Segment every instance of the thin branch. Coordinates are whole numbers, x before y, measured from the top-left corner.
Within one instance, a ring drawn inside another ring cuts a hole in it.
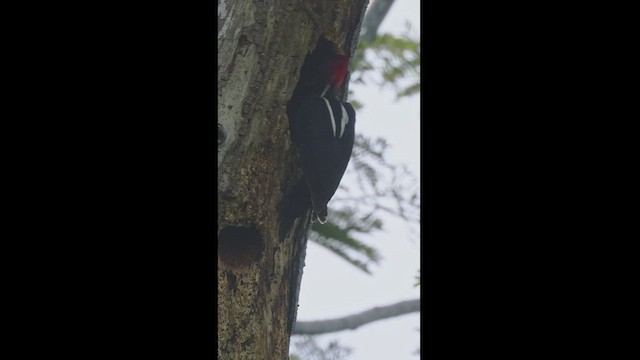
[[[294,335],[311,335],[335,332],[351,329],[352,330],[369,323],[410,313],[420,311],[420,299],[404,301],[390,305],[381,307],[377,307],[363,312],[336,319],[317,321],[300,321],[296,322],[293,332]]]
[[[375,0],[370,7],[365,15],[362,25],[362,29],[363,31],[360,36],[359,41],[371,41],[375,39],[378,29],[380,25],[384,19],[395,0]]]

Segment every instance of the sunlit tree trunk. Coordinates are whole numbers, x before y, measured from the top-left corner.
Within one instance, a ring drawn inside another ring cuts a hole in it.
[[[287,359],[290,335],[295,318],[302,269],[310,220],[309,212],[286,229],[282,228],[278,208],[285,195],[300,177],[289,133],[287,106],[300,77],[300,70],[307,54],[313,50],[321,37],[348,54],[353,54],[367,0],[299,1],[259,1],[229,0],[218,2],[218,83],[218,220],[218,259],[217,263],[218,295],[218,357],[222,359]]]

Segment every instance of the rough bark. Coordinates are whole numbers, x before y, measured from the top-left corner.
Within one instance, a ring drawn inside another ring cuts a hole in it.
[[[353,54],[367,0],[299,1],[291,0],[257,1],[223,0],[218,2],[218,205],[218,257],[217,268],[218,290],[218,359],[287,359],[290,333],[295,319],[300,280],[310,222],[310,212],[283,228],[279,205],[301,176],[289,134],[287,107],[298,84],[303,64],[322,38],[337,52]]]

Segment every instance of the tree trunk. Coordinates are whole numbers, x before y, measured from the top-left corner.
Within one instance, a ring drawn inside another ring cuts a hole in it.
[[[310,222],[310,212],[292,222],[286,222],[279,210],[283,201],[300,178],[300,170],[295,160],[293,146],[290,139],[287,109],[301,77],[301,70],[305,60],[313,62],[316,52],[308,56],[321,43],[329,44],[332,51],[353,54],[367,0],[345,0],[319,1],[305,0],[260,1],[218,0],[218,11],[218,259],[217,263],[218,295],[218,358],[223,359],[287,359],[290,336],[295,319],[301,274]]]

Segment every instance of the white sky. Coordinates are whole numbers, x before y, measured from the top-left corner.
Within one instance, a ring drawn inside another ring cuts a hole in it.
[[[380,265],[371,267],[373,275],[367,275],[328,251],[309,241],[299,301],[298,320],[304,321],[329,319],[367,310],[375,306],[388,305],[399,301],[420,298],[420,289],[414,286],[416,273],[420,267],[420,246],[416,236],[411,240],[405,224],[398,220],[384,220],[384,231],[378,232],[373,240],[368,242],[378,249],[383,258]],[[356,131],[369,137],[384,137],[390,145],[386,160],[393,164],[406,164],[414,175],[419,179],[420,103],[418,94],[396,102],[394,89],[380,89],[374,85],[365,86],[350,84],[355,96],[365,107],[357,112]],[[365,325],[355,330],[317,336],[316,339],[323,348],[332,340],[336,340],[342,345],[353,349],[347,360],[415,360],[420,357],[413,353],[420,347],[419,336],[419,313],[414,313]],[[403,34],[405,21],[410,21],[414,35],[419,38],[420,18],[420,0],[396,0],[380,28],[379,33]]]

